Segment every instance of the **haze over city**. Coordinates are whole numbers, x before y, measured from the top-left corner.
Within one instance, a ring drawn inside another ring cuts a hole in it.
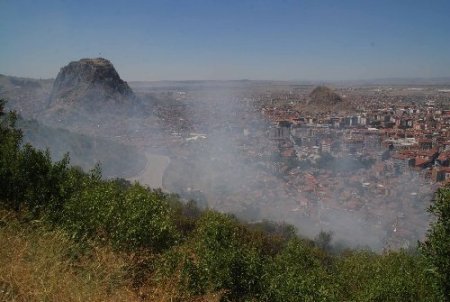
[[[106,57],[112,61],[126,81],[189,80],[228,80],[241,79],[264,80],[315,80],[332,81],[389,78],[430,78],[450,76],[450,40],[448,36],[450,29],[450,1],[293,1],[141,1],[30,1],[0,1],[0,38],[3,42],[0,51],[0,73],[8,75],[37,78],[54,78],[62,65],[83,57]]]
[[[363,0],[183,0],[137,1],[89,0],[0,0],[0,221],[0,301],[261,301],[265,302],[346,301],[450,301],[450,1]]]

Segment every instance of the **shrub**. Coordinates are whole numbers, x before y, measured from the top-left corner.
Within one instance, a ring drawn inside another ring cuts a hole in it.
[[[421,250],[426,260],[427,266],[427,273],[431,278],[433,287],[443,301],[450,301],[450,188],[444,188],[437,191],[435,202],[429,207],[429,212],[434,215],[436,220],[432,223],[427,235],[427,239],[421,246]]]
[[[418,255],[409,254],[404,251],[397,252],[393,252],[383,255],[378,255],[372,252],[364,251],[350,253],[340,258],[338,264],[338,269],[340,276],[341,287],[345,289],[345,300],[367,301],[437,301],[433,299],[429,284],[424,275],[423,269],[423,264]]]
[[[182,274],[186,286],[194,293],[215,292],[224,291],[224,300],[242,301],[257,296],[260,291],[262,271],[264,260],[260,255],[258,250],[247,245],[239,239],[240,230],[237,221],[226,215],[211,211],[206,211],[199,221],[193,241],[195,255],[186,259]]]
[[[292,239],[287,246],[266,268],[264,292],[264,299],[270,301],[338,301],[340,293],[337,285],[334,280],[333,274],[326,270],[324,254],[318,249],[313,247],[298,239]]]
[[[108,240],[117,248],[124,250],[135,250],[143,248],[148,248],[155,251],[160,251],[168,247],[175,242],[177,236],[164,195],[150,191],[137,183],[127,188],[114,181],[102,181],[91,177],[79,192],[75,193],[65,206],[65,224],[74,234],[78,238],[91,238],[96,237],[102,240]]]

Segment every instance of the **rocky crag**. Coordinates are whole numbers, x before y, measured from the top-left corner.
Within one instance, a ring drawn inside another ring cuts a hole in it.
[[[93,110],[108,113],[106,112],[116,111],[124,113],[137,106],[137,99],[131,89],[126,82],[122,80],[111,62],[103,58],[97,58],[93,59],[83,59],[72,62],[62,68],[55,79],[49,101],[49,106],[52,108],[67,107],[71,108],[84,109],[88,111]]]

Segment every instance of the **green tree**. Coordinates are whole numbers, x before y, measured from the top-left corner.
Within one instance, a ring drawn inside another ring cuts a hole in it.
[[[332,270],[327,264],[329,260],[324,252],[299,239],[292,239],[288,244],[286,248],[269,263],[266,268],[264,292],[265,290],[264,299],[270,301],[339,301],[340,294],[338,285],[333,275]]]
[[[183,279],[185,284],[195,293],[208,292],[225,291],[224,299],[234,301],[244,301],[256,297],[261,291],[261,280],[263,264],[263,259],[257,249],[241,241],[241,231],[238,222],[230,216],[211,211],[206,211],[199,221],[193,240],[194,245],[195,257],[189,257],[183,270]]]
[[[1,184],[0,198],[7,207],[17,211],[24,206],[36,217],[43,211],[56,213],[56,205],[60,205],[67,196],[68,191],[64,190],[61,186],[65,180],[68,171],[69,157],[65,156],[60,162],[52,163],[49,151],[45,151],[38,150],[27,144],[22,147],[22,134],[20,130],[16,128],[17,117],[14,112],[4,113],[4,108],[5,102],[0,99],[0,186]]]
[[[157,252],[165,249],[174,244],[178,237],[175,225],[171,218],[172,216],[166,198],[166,194],[159,190],[150,191],[146,188],[136,183],[126,190],[118,208],[119,212],[116,213],[113,237],[114,243],[126,249],[135,250],[141,248],[147,248]]]
[[[404,251],[392,252],[383,255],[379,255],[368,251],[357,251],[348,253],[340,257],[337,262],[338,281],[344,290],[342,300],[347,301],[377,301],[381,302],[390,301],[394,302],[399,301],[439,301],[434,299],[428,283],[423,272],[423,266],[418,255],[411,254]]]
[[[64,214],[66,227],[78,238],[94,238],[108,241],[117,248],[125,250],[136,250],[145,248],[156,251],[160,251],[168,247],[175,242],[177,235],[171,216],[169,207],[162,192],[150,191],[137,183],[127,188],[115,180],[105,181],[94,171],[79,190],[75,192],[65,205]]]
[[[421,246],[421,250],[427,262],[428,268],[427,272],[428,272],[432,279],[435,290],[439,293],[442,301],[450,301],[450,188],[441,188],[436,194],[434,203],[430,206],[429,211],[431,213],[435,216],[435,221],[431,223],[431,227],[428,232],[426,241]]]
[[[5,101],[0,99],[0,188],[1,186],[0,194],[0,198],[6,206],[19,211],[20,205],[20,201],[16,198],[20,193],[20,188],[17,184],[16,179],[18,175],[19,163],[20,145],[22,141],[22,135],[21,131],[15,128],[15,126],[17,119],[17,115],[13,112],[5,113],[4,111]]]

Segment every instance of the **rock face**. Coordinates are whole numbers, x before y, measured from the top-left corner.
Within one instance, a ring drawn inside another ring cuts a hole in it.
[[[312,104],[326,106],[333,106],[342,102],[343,101],[341,97],[339,95],[329,88],[325,86],[318,86],[309,95],[310,99],[309,103]]]
[[[126,82],[121,79],[111,62],[103,58],[96,58],[94,59],[83,59],[70,63],[61,69],[53,85],[53,89],[50,98],[50,106],[65,106],[77,107],[92,110],[100,110],[109,107],[109,109],[117,108],[118,105],[132,105],[135,100],[135,96]]]

